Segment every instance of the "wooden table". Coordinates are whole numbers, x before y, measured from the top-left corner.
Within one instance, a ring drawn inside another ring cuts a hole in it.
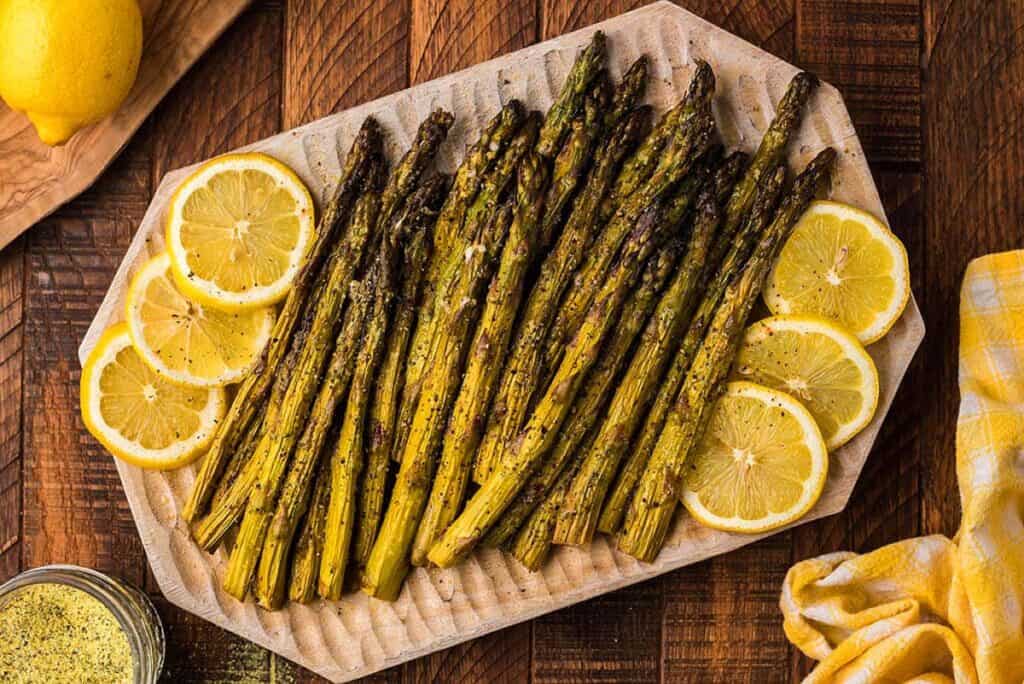
[[[955,532],[959,516],[953,453],[957,406],[956,355],[958,287],[967,261],[976,255],[1024,246],[1024,2],[1012,0],[686,0],[685,7],[836,84],[843,92],[867,152],[890,222],[909,249],[914,289],[929,329],[846,512],[766,540],[756,545],[393,669],[374,679],[393,681],[483,682],[662,681],[780,682],[798,680],[811,664],[784,640],[777,604],[779,586],[792,561],[839,549],[866,550],[912,535]],[[147,588],[164,619],[168,638],[167,679],[176,682],[317,681],[311,674],[165,603],[155,586],[110,457],[86,432],[79,417],[77,347],[160,177],[168,170],[644,4],[626,0],[257,0],[170,94],[95,186],[0,253],[0,579],[48,562],[69,562],[95,567]]]

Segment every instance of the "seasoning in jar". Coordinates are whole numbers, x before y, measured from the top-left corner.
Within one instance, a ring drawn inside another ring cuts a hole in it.
[[[96,598],[76,587],[55,583],[41,583],[24,586],[7,596],[0,608],[0,681],[30,684],[99,684],[130,683],[133,679],[133,654],[127,637],[115,615]]]

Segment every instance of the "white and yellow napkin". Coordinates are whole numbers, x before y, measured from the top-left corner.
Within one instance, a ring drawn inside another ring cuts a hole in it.
[[[862,555],[845,552],[828,554],[793,565],[787,575],[780,600],[786,635],[803,653],[819,661],[806,683],[869,683],[880,682],[1014,684],[1024,683],[1024,250],[984,256],[968,265],[961,293],[959,374],[961,401],[957,430],[957,471],[963,515],[960,529],[953,539],[935,535],[901,541]]]

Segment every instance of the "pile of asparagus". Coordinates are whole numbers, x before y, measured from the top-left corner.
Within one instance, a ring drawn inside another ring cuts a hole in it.
[[[251,592],[260,605],[273,610],[288,600],[336,599],[355,582],[375,598],[395,599],[411,566],[452,566],[479,545],[506,548],[527,568],[539,569],[553,544],[586,544],[597,531],[618,535],[618,548],[646,562],[658,555],[672,520],[688,451],[698,439],[727,374],[751,307],[788,232],[830,175],[836,154],[825,149],[787,186],[784,154],[817,81],[807,73],[795,76],[754,156],[725,152],[717,141],[711,107],[716,81],[709,65],[699,61],[685,97],[652,125],[652,110],[642,104],[648,73],[642,57],[614,85],[605,67],[605,37],[599,32],[577,58],[554,105],[543,116],[512,100],[490,121],[451,178],[431,166],[454,118],[437,110],[421,125],[411,148],[388,173],[379,125],[367,118],[350,152],[336,192],[319,219],[317,238],[283,307],[262,366],[242,383],[196,478],[184,515],[198,544],[209,551],[232,539],[224,589],[241,600]]]

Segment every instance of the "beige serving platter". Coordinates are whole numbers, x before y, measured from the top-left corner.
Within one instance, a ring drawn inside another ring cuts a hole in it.
[[[611,540],[601,536],[586,549],[559,547],[541,572],[530,573],[500,551],[482,551],[451,570],[419,569],[410,576],[397,603],[386,603],[355,592],[336,602],[295,605],[270,613],[227,596],[220,587],[227,558],[223,550],[212,555],[202,552],[190,539],[179,513],[194,478],[194,467],[168,473],[147,472],[118,461],[118,469],[147,554],[162,591],[171,602],[337,682],[346,681],[737,548],[761,538],[706,530],[681,515],[664,550],[653,564],[640,563],[615,551]],[[511,98],[519,98],[532,108],[547,109],[578,51],[598,28],[608,33],[610,69],[616,78],[641,53],[651,57],[652,77],[647,100],[661,112],[684,93],[698,57],[709,61],[718,78],[714,114],[728,146],[753,150],[796,68],[693,15],[664,1],[260,141],[245,149],[267,152],[293,167],[321,200],[339,176],[340,163],[364,117],[375,115],[389,134],[392,160],[408,146],[420,121],[435,107],[448,108],[457,118],[438,165],[450,172],[487,119]],[[834,454],[824,496],[803,522],[843,510],[908,364],[925,333],[920,313],[912,298],[900,321],[884,339],[869,348],[882,377],[879,411],[867,430]],[[885,216],[857,137],[839,92],[826,84],[816,93],[790,156],[791,169],[799,169],[819,150],[831,144],[841,153],[832,197]],[[80,348],[83,361],[104,329],[121,319],[127,283],[136,268],[163,248],[162,223],[171,192],[190,169],[180,169],[165,176]]]

